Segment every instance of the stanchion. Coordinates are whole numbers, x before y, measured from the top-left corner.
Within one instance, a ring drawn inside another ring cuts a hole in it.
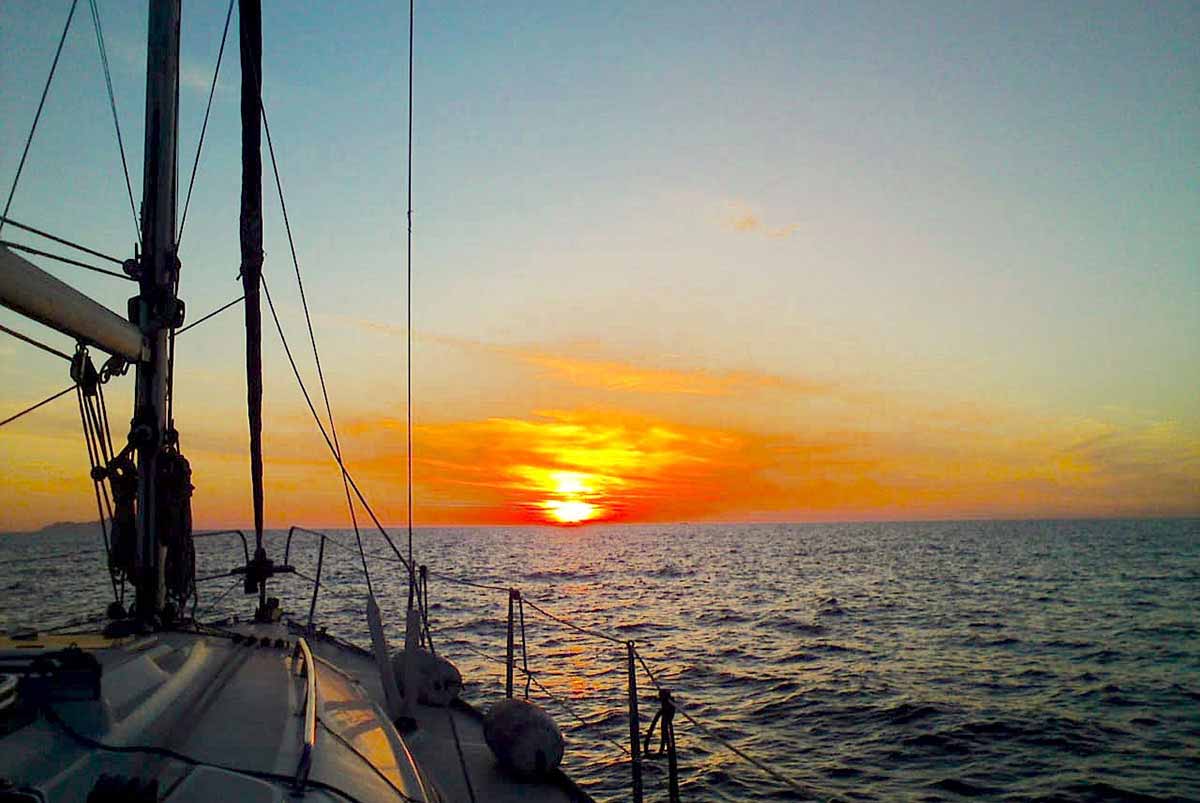
[[[640,755],[640,727],[638,710],[635,645],[633,641],[627,641],[628,693],[629,702],[630,748],[633,799],[634,803],[643,803],[642,769]]]
[[[520,591],[514,588],[509,590],[507,633],[506,678],[506,697],[511,699],[513,695],[514,651],[514,604],[520,600]]]

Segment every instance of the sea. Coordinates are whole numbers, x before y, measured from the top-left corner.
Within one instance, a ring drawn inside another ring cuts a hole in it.
[[[556,719],[566,739],[565,770],[598,800],[630,800],[628,645],[631,641],[658,683],[671,693],[683,801],[833,800],[1200,801],[1200,520],[1104,520],[1065,521],[609,526],[416,530],[416,561],[427,566],[431,640],[464,673],[466,698],[483,708],[504,695],[509,587],[518,589],[525,604],[515,607],[516,695],[527,695]],[[95,615],[112,598],[95,525],[0,538],[0,628],[67,626]],[[329,531],[314,621],[337,636],[366,645],[365,580],[352,531]],[[251,615],[255,603],[226,572],[244,559],[235,534],[197,540],[200,587],[197,613],[204,619]],[[407,583],[391,548],[377,532],[363,532],[372,582],[395,645],[403,639]],[[275,581],[270,591],[299,622],[307,621],[319,539],[297,531],[287,558],[301,573]],[[639,661],[636,668],[641,732],[660,708],[653,682]],[[646,801],[667,800],[666,760],[656,756],[645,761]],[[265,536],[270,557],[282,561],[288,533],[274,530]],[[404,532],[395,531],[396,549],[407,553]]]

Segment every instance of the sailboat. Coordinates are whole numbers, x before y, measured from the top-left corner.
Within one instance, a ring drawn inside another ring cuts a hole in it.
[[[113,258],[9,217],[11,190],[0,223],[120,266],[120,273],[15,242],[0,239],[0,304],[77,342],[69,355],[4,326],[4,331],[69,361],[72,385],[46,402],[74,391],[88,448],[114,598],[102,617],[66,629],[13,631],[0,636],[0,801],[281,801],[293,798],[336,801],[591,801],[588,792],[560,768],[565,740],[549,714],[527,700],[532,681],[524,646],[525,608],[621,653],[628,710],[627,763],[630,800],[644,800],[643,764],[650,753],[663,758],[663,797],[674,803],[681,798],[674,721],[677,712],[709,743],[722,745],[799,797],[810,791],[721,737],[678,704],[631,640],[574,624],[512,589],[439,573],[441,579],[506,595],[508,610],[503,689],[495,689],[485,712],[459,696],[463,678],[432,643],[426,566],[418,564],[412,549],[411,400],[409,406],[408,552],[397,547],[343,461],[326,395],[327,429],[297,369],[263,278],[262,133],[275,164],[262,96],[261,0],[236,0],[241,58],[241,298],[191,322],[179,295],[178,142],[181,0],[149,0],[143,183],[138,246],[130,259]],[[264,297],[317,426],[340,472],[351,513],[359,504],[392,550],[382,558],[405,573],[408,595],[403,612],[384,612],[369,585],[368,553],[357,543],[368,590],[356,637],[348,641],[321,628],[315,617],[328,536],[299,526],[289,530],[282,555],[271,556],[263,536],[261,304]],[[247,402],[254,525],[253,541],[240,531],[192,532],[191,472],[173,416],[175,336],[240,302],[245,315]],[[255,603],[248,616],[208,620],[196,613],[201,579],[196,576],[195,539],[242,538],[241,560],[228,572]],[[55,259],[137,282],[138,291],[122,315],[107,308],[37,266],[32,257]],[[307,577],[290,564],[292,536],[318,538],[311,598],[279,597],[282,576]],[[115,438],[103,387],[132,370],[135,387],[129,431]],[[386,621],[403,623],[403,648],[388,646]],[[413,15],[409,3],[410,134]],[[106,64],[98,14],[92,5],[98,40]],[[0,427],[38,408],[40,403],[0,422]],[[78,3],[73,0],[59,52]]]

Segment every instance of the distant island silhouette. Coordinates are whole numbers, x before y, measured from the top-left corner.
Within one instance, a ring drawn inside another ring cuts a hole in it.
[[[37,530],[0,531],[0,536],[50,535],[78,532],[82,530],[94,530],[99,526],[97,521],[84,521],[80,522],[72,521],[61,521],[48,524]]]

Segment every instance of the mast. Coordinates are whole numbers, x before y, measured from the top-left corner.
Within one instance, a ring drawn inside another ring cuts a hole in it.
[[[240,55],[242,68],[241,79],[242,173],[240,220],[241,272],[244,295],[248,415],[256,551],[255,560],[266,559],[262,549],[263,507],[262,414],[261,318],[260,301],[261,270],[263,265],[261,123],[261,56],[262,48],[260,0],[239,0]],[[260,597],[265,593],[259,583]]]
[[[164,559],[156,524],[156,471],[158,456],[168,441],[167,400],[169,374],[168,333],[182,316],[176,297],[178,266],[175,250],[176,215],[179,57],[181,0],[151,0],[149,10],[142,218],[142,251],[139,267],[140,294],[130,304],[149,347],[149,358],[137,364],[133,437],[137,445],[138,464],[136,590],[137,618],[149,624],[162,608],[164,596]]]

